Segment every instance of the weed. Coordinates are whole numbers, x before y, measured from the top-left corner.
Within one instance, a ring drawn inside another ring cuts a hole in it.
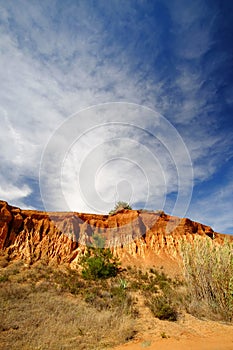
[[[162,332],[161,335],[162,338],[165,339],[169,338],[168,334],[167,336],[165,332]]]
[[[5,282],[9,280],[9,276],[7,275],[1,275],[0,278],[0,283]]]
[[[121,279],[120,278],[119,283],[121,289],[126,289],[127,288],[127,284],[128,284],[126,280],[125,279]]]
[[[141,347],[144,348],[149,347],[151,345],[151,341],[148,341],[146,340],[141,343]]]

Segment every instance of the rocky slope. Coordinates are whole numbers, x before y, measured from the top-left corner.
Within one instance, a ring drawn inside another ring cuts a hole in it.
[[[192,241],[197,234],[207,239],[213,239],[217,241],[223,240],[223,235],[216,233],[208,226],[183,218],[173,217],[161,212],[153,212],[130,210],[123,210],[112,216],[104,215],[87,214],[71,212],[67,213],[50,213],[20,209],[9,205],[5,201],[0,201],[0,251],[8,255],[10,259],[23,259],[29,264],[41,259],[51,262],[60,263],[68,263],[72,266],[77,264],[79,254],[84,250],[86,245],[93,243],[92,235],[98,233],[104,237],[106,245],[110,247],[114,253],[118,255],[125,264],[130,263],[152,265],[162,265],[166,262],[172,269],[177,257],[178,245],[181,239]]]

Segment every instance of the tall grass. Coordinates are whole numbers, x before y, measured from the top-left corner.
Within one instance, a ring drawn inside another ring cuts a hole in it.
[[[205,306],[209,311],[227,321],[232,321],[233,317],[233,241],[225,240],[221,245],[210,239],[201,237],[196,237],[192,243],[182,242],[180,246],[180,250],[183,263],[185,277],[190,295],[190,308],[195,307],[197,313]]]

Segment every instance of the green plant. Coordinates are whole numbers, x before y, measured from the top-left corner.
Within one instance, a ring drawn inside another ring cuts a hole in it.
[[[129,204],[129,203],[122,201],[118,201],[115,206],[114,209],[109,212],[109,215],[112,215],[123,209],[133,210],[132,209],[132,208]]]
[[[104,249],[100,248],[94,249],[89,246],[85,255],[81,260],[81,265],[83,266],[82,275],[85,279],[89,279],[96,280],[101,278],[105,278],[114,277],[117,275],[119,269],[117,260],[112,254],[109,248]]]
[[[93,280],[101,279],[105,279],[111,277],[115,277],[119,271],[119,266],[120,264],[118,258],[114,257],[110,249],[108,248],[104,248],[104,240],[98,235],[93,235],[93,245],[88,247],[86,253],[80,258],[80,263],[83,268],[82,273],[83,278]]]
[[[160,320],[177,321],[178,315],[176,308],[172,305],[169,299],[165,296],[161,295],[162,296],[152,296],[146,301],[146,305],[150,308],[155,317],[159,318]]]
[[[121,289],[126,289],[127,288],[127,284],[128,284],[126,280],[125,279],[121,279],[120,278],[119,283]]]
[[[184,273],[188,288],[193,304],[201,306],[206,305],[212,313],[220,315],[224,319],[231,322],[233,315],[233,242],[229,240],[225,240],[222,244],[215,243],[209,238],[196,237],[193,243],[182,242],[180,249],[183,263]]]

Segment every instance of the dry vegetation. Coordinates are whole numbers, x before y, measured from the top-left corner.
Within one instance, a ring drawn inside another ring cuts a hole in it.
[[[143,308],[149,310],[150,314],[162,320],[177,321],[187,311],[199,317],[220,319],[228,321],[232,321],[233,301],[232,279],[233,273],[233,256],[232,243],[226,242],[223,246],[213,245],[211,240],[196,240],[192,246],[184,242],[181,248],[185,270],[185,281],[171,279],[162,272],[152,268],[146,271],[130,266],[125,269],[120,269],[116,277],[95,279],[95,280],[84,278],[83,274],[64,266],[52,267],[42,262],[27,267],[23,262],[8,262],[5,257],[1,257],[0,262],[0,349],[47,350],[71,349],[75,350],[90,349],[106,349],[133,339],[139,330],[140,316],[138,298],[143,301]]]
[[[144,297],[155,316],[164,319],[170,319],[171,309],[173,313],[174,302],[167,308],[168,301],[172,294],[173,286],[177,284],[163,274],[152,269],[146,272],[130,267],[120,272],[117,276],[108,279],[90,280],[84,279],[81,273],[63,266],[54,268],[41,262],[28,267],[22,262],[8,262],[3,257],[0,262],[0,349],[22,349],[26,350],[47,349],[100,349],[111,348],[115,345],[127,342],[135,336],[138,330],[137,323],[138,316],[137,301],[135,297],[138,293]],[[161,296],[166,291],[166,302],[157,306],[155,297]]]
[[[68,269],[56,270],[42,264],[28,268],[21,263],[13,263],[1,269],[0,298],[0,349],[22,349],[26,350],[53,349],[101,349],[125,342],[134,336],[134,321],[130,313],[130,303],[122,304],[117,296],[108,295],[104,286],[85,282],[73,271]],[[106,301],[101,300],[105,297]]]
[[[233,315],[233,244],[232,240],[227,240],[222,244],[217,244],[210,239],[204,239],[200,237],[196,237],[193,244],[183,242],[181,245],[181,252],[186,282],[187,282],[188,302],[188,311],[197,316],[202,316],[214,319],[221,319],[225,321],[232,321]]]

